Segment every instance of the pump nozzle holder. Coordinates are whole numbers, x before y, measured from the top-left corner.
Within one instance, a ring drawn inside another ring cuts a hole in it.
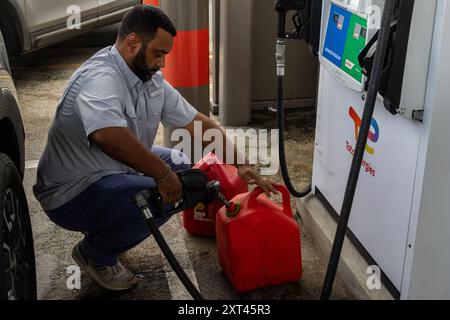
[[[301,12],[305,9],[307,0],[275,0],[275,10],[279,13],[278,22],[278,27],[277,34],[278,38],[283,39],[300,39],[301,23],[296,23],[296,18],[293,19],[296,31],[288,33],[286,31],[286,19],[288,11],[295,11],[299,18],[301,16]]]

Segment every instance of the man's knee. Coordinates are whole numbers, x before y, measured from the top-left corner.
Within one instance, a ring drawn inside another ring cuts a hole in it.
[[[178,150],[172,150],[171,155],[172,169],[175,171],[184,171],[190,169],[192,166],[191,161],[187,156],[186,154]]]
[[[153,179],[149,177],[129,174],[120,174],[106,177],[99,182],[99,189],[104,198],[110,201],[116,202],[127,201],[134,196],[134,194],[143,190],[151,189],[156,188],[156,184]]]

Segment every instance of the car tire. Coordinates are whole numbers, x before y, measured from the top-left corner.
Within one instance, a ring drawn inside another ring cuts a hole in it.
[[[23,187],[21,178],[17,169],[9,157],[0,153],[0,300],[32,300],[36,299],[36,274],[34,249],[31,225],[27,201]]]

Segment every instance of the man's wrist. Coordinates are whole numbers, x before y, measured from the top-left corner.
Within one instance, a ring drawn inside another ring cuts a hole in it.
[[[171,174],[171,169],[170,165],[166,164],[166,172],[165,170],[164,175],[159,178],[155,178],[155,182],[159,185],[165,182],[170,178]]]

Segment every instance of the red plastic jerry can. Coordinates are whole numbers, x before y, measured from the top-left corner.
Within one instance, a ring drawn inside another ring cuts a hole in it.
[[[226,208],[222,207],[217,214],[216,227],[219,261],[225,273],[237,291],[244,292],[268,286],[297,281],[301,278],[302,272],[301,246],[300,239],[300,229],[298,224],[293,218],[290,202],[290,196],[288,190],[283,185],[274,185],[283,195],[282,208],[264,195],[262,189],[258,187],[254,191],[236,196],[232,201],[240,207],[239,211],[233,215],[227,212]]]
[[[248,192],[248,183],[241,179],[238,174],[238,170],[232,165],[223,164],[213,153],[210,153],[195,165],[194,168],[201,170],[206,173],[209,181],[218,180],[221,186],[220,191],[227,199],[231,199],[238,194]],[[197,236],[216,237],[215,227],[216,213],[223,205],[220,201],[216,200],[211,204],[207,205],[200,203],[196,208],[183,211],[183,224],[186,230],[191,234]]]

